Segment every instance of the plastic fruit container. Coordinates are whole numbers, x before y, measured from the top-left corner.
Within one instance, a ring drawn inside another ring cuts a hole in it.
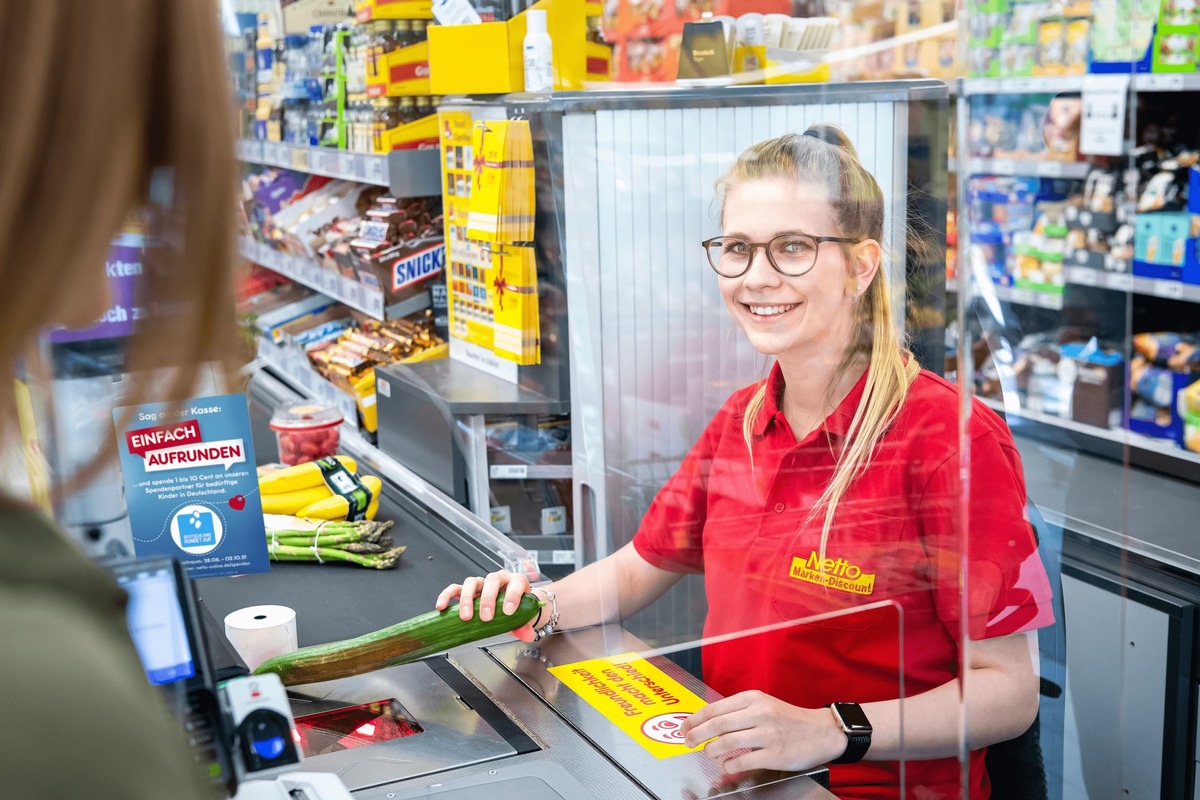
[[[271,419],[270,426],[276,433],[280,461],[290,466],[337,454],[340,442],[340,426],[343,420],[343,414],[334,406],[308,402],[288,405],[277,409]]]

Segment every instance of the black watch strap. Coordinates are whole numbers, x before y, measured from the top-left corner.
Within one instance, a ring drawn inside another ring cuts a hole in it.
[[[847,737],[847,746],[843,754],[828,763],[835,764],[852,764],[861,761],[866,755],[871,745],[873,730],[861,707],[855,703],[833,703],[830,707],[835,721]]]
[[[843,755],[828,763],[835,764],[850,764],[860,762],[868,751],[872,740],[871,734],[853,734],[847,733],[847,747]]]

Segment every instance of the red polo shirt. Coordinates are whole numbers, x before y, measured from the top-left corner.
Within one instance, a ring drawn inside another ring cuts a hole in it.
[[[969,536],[962,531],[958,388],[929,372],[921,372],[866,470],[842,498],[828,541],[824,574],[818,567],[823,510],[810,520],[808,513],[831,476],[865,385],[865,374],[822,426],[798,443],[778,405],[784,379],[777,363],[767,380],[766,400],[755,425],[752,461],[742,433],[743,411],[757,384],[733,394],[650,506],[633,541],[638,553],[651,564],[672,571],[704,573],[709,609],[704,632],[707,638],[844,609],[853,613],[703,647],[704,680],[725,696],[755,688],[797,706],[815,708],[837,701],[869,702],[914,696],[943,684],[960,673],[961,609],[965,608],[970,638],[988,638],[1036,629],[1053,622],[1049,585],[1025,513],[1026,496],[1020,459],[1004,421],[976,401],[970,428],[970,498],[966,506]],[[866,761],[831,768],[832,789],[841,798],[898,798],[900,763]],[[960,798],[957,758],[904,762],[906,793],[909,798]],[[990,789],[981,751],[971,752],[971,799],[988,798]],[[969,596],[961,597],[964,570]]]

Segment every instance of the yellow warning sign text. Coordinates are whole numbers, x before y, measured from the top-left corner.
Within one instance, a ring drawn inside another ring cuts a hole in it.
[[[707,703],[654,665],[632,653],[552,667],[548,671],[654,756],[661,759],[701,749],[703,744],[691,749],[684,744],[682,721]]]

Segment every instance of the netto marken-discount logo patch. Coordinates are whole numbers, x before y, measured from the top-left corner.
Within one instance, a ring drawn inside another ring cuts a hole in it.
[[[822,564],[816,551],[812,551],[807,559],[798,556],[793,557],[789,574],[791,578],[804,581],[834,589],[862,595],[869,595],[873,592],[875,581],[875,573],[866,573],[857,565],[853,564],[842,558],[826,558]]]

